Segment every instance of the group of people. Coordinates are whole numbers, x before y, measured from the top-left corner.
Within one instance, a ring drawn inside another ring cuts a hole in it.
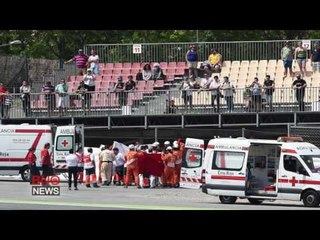
[[[121,185],[127,188],[133,184],[138,188],[155,188],[156,186],[169,187],[180,187],[180,175],[182,163],[182,158],[184,147],[184,143],[180,140],[176,140],[171,145],[169,141],[165,141],[163,147],[160,146],[159,142],[155,142],[151,145],[129,145],[129,151],[121,153],[117,147],[101,145],[99,155],[97,160],[95,155],[92,148],[88,148],[86,153],[81,147],[75,152],[71,149],[65,159],[68,167],[68,187],[71,191],[72,181],[74,186],[74,190],[78,190],[78,183],[84,183],[87,188],[93,187],[100,188],[99,182],[103,186],[108,186],[113,183],[116,185]],[[46,143],[41,151],[42,179],[42,184],[46,186],[46,177],[53,175],[53,170],[51,162],[51,154],[49,154],[50,144]],[[40,174],[35,153],[35,148],[33,145],[29,150],[26,159],[28,160],[31,175],[30,178],[30,185],[34,175],[39,176]],[[96,177],[96,168],[99,168],[100,175]],[[96,167],[96,159],[99,163]],[[84,177],[84,169],[85,171],[85,180]]]

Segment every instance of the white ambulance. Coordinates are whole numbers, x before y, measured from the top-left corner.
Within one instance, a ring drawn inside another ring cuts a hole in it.
[[[320,201],[320,176],[319,172],[320,162],[320,150],[315,146],[309,143],[302,141],[302,138],[296,137],[281,137],[277,140],[265,140],[238,138],[219,138],[210,140],[207,147],[205,159],[202,172],[202,192],[207,194],[219,196],[220,201],[225,204],[232,204],[236,202],[237,198],[247,198],[251,204],[260,204],[265,200],[278,200],[276,199],[303,201],[304,205],[308,207],[315,207],[319,205]]]
[[[41,159],[40,154],[42,149],[47,142],[53,147],[49,150],[49,154],[53,152],[52,156],[53,166],[56,171],[66,171],[66,166],[65,157],[71,148],[75,150],[84,145],[84,138],[83,127],[82,125],[72,126],[63,126],[55,127],[51,125],[37,125],[23,124],[19,125],[0,125],[0,175],[10,175],[21,174],[22,179],[28,182],[30,177],[28,163],[26,159],[29,147],[35,147],[36,149],[35,154],[37,158],[37,166],[41,167]]]

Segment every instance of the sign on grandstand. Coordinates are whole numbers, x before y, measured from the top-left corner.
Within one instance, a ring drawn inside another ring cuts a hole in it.
[[[141,44],[133,44],[133,54],[141,54],[142,50],[142,48]]]
[[[311,40],[302,40],[302,47],[307,49],[310,50],[311,48]]]

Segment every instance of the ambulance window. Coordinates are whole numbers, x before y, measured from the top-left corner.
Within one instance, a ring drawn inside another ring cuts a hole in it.
[[[201,166],[202,162],[202,150],[200,149],[196,149],[186,148],[185,151],[185,157],[183,158],[184,160],[182,164],[182,167],[189,168],[196,168]]]
[[[293,172],[295,173],[304,175],[309,176],[309,175],[305,169],[297,158],[293,156],[285,155],[284,158],[284,169],[288,171]]]
[[[73,149],[73,136],[58,136],[56,146],[56,150],[59,151],[70,151],[68,150]]]
[[[221,169],[234,170],[238,170],[242,169],[243,164],[245,156],[245,153],[241,152],[233,152],[219,151],[215,151],[213,158],[212,170],[213,169]]]
[[[311,171],[311,172],[315,173],[319,172],[320,168],[320,155],[301,155],[301,157],[305,163]]]

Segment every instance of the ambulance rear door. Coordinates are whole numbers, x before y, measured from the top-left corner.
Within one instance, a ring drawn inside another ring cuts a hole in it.
[[[75,153],[79,148],[84,146],[84,134],[83,125],[75,125],[71,126],[61,126],[57,127],[55,139],[54,152],[54,166],[55,170],[60,171],[66,171],[67,167],[66,163],[65,158],[69,153],[69,149],[73,149]]]
[[[216,146],[207,145],[209,150],[206,154],[206,160],[208,163],[205,170],[205,184],[204,186],[207,190],[208,194],[224,196],[236,196],[241,197],[245,196],[246,168],[247,159],[248,153],[248,147],[239,146],[230,144],[226,142],[227,143],[216,144]]]
[[[185,148],[183,152],[182,163],[180,182],[180,186],[185,188],[189,188],[198,189],[201,187],[201,174],[202,166],[204,158],[204,140],[200,139],[191,138],[187,138],[185,144]]]

